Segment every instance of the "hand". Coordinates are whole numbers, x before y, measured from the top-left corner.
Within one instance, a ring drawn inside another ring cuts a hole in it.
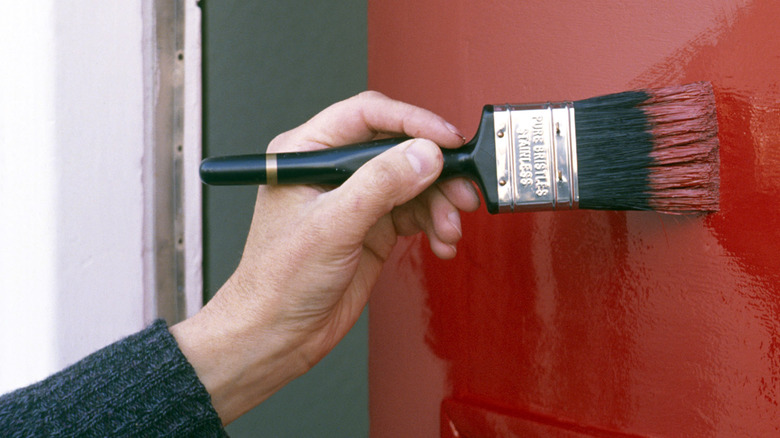
[[[463,145],[464,137],[453,127],[429,111],[396,101],[375,92],[368,92],[331,106],[298,128],[278,136],[268,147],[269,152],[313,150],[367,141],[387,135],[416,137],[369,161],[341,186],[332,190],[311,186],[260,187],[245,251],[236,271],[204,309],[192,318],[170,329],[211,395],[216,409],[225,425],[267,398],[282,386],[310,369],[341,340],[360,316],[383,266],[399,236],[426,232],[433,252],[443,259],[454,258],[461,233],[459,210],[470,211],[477,209],[480,201],[471,183],[460,178],[431,186],[443,168],[440,147],[454,148]]]

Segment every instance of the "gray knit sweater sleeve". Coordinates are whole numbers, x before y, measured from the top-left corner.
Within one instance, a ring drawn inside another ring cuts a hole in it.
[[[226,435],[208,394],[162,320],[158,321],[144,330],[97,352],[43,381],[0,397],[0,437],[222,437]]]

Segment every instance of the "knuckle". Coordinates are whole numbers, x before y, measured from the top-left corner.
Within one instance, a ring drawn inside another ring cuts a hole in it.
[[[383,99],[387,99],[385,95],[377,91],[373,90],[367,90],[358,94],[356,97],[361,100],[366,100],[371,101]]]
[[[400,173],[394,164],[386,161],[378,161],[373,167],[372,171],[369,178],[369,184],[370,184],[377,189],[385,189],[394,186],[400,177]]]
[[[269,143],[267,149],[267,153],[272,153],[281,152],[290,141],[292,133],[288,131],[278,135],[273,139]]]

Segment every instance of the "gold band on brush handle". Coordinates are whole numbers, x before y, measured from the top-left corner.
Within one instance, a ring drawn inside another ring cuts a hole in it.
[[[278,182],[278,174],[277,159],[276,154],[266,154],[266,185],[276,185]]]

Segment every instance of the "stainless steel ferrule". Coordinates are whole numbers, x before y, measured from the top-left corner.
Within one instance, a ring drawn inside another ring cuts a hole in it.
[[[499,212],[564,209],[574,209],[578,207],[579,198],[577,172],[577,155],[574,111],[573,102],[494,106],[494,121],[499,207]]]

